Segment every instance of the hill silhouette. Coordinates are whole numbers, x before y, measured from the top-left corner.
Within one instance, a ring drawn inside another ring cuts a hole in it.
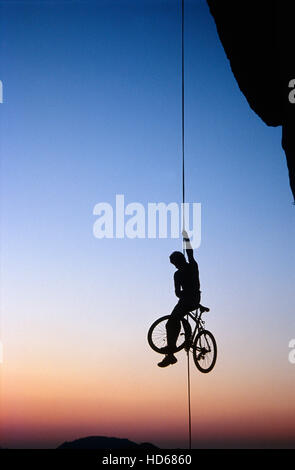
[[[57,449],[114,449],[148,449],[150,450],[159,448],[150,443],[144,443],[138,444],[128,439],[116,438],[117,437],[94,436],[90,436],[74,440],[69,442],[67,441],[60,445]]]

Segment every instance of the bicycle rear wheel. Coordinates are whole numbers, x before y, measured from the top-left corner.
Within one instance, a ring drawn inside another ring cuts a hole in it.
[[[166,354],[167,350],[166,352],[163,348],[167,348],[167,343],[166,324],[171,315],[167,315],[160,318],[153,323],[150,328],[147,336],[148,342],[151,348],[155,351],[159,353]],[[181,328],[180,333],[178,337],[175,350],[170,352],[174,353],[179,351],[185,347],[189,343],[191,336],[191,327],[188,321],[184,317],[181,321]]]
[[[216,362],[217,356],[217,347],[215,339],[213,335],[210,331],[206,330],[201,330],[197,335],[193,345],[193,356],[195,364],[199,371],[206,373],[210,372],[213,368]]]

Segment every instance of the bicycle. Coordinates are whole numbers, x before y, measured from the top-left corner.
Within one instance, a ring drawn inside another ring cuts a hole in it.
[[[214,337],[212,333],[205,329],[205,322],[202,318],[202,313],[210,311],[210,309],[201,305],[200,304],[194,313],[189,311],[186,316],[190,318],[196,323],[193,332],[189,321],[185,318],[181,318],[181,330],[176,343],[176,349],[171,353],[176,353],[183,349],[184,349],[188,352],[191,350],[196,367],[200,372],[207,373],[211,371],[215,365],[217,357],[217,345]],[[170,316],[166,315],[156,320],[149,329],[147,337],[150,347],[155,351],[162,354],[167,354],[166,324]]]

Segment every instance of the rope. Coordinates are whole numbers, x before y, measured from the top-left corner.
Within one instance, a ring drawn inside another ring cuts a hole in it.
[[[185,137],[184,114],[184,0],[182,0],[182,36],[181,40],[182,44],[182,191],[183,213],[183,230],[185,230],[185,213],[184,209],[185,197]],[[190,375],[190,368],[189,351],[188,347],[187,354],[187,375],[188,409],[188,431],[189,449],[191,449],[191,398]],[[183,245],[183,252],[185,252],[185,248]],[[187,314],[187,321],[189,321],[189,318]]]
[[[183,211],[183,229],[185,229],[184,202],[185,204],[185,148],[185,136],[184,117],[185,119],[184,112],[184,0],[182,0],[182,189]]]

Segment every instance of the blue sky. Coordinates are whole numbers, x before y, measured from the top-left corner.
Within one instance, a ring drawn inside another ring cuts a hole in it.
[[[2,29],[1,70],[5,102],[1,105],[2,161],[2,321],[5,329],[4,346],[8,359],[21,357],[23,345],[50,331],[73,324],[73,330],[86,332],[90,329],[113,328],[124,319],[123,331],[128,335],[126,324],[130,323],[135,333],[147,327],[156,317],[170,312],[175,302],[172,280],[173,271],[168,259],[170,252],[181,247],[178,240],[98,240],[93,237],[93,208],[98,201],[114,204],[116,194],[124,194],[126,202],[181,202],[181,41],[180,3],[175,1],[123,1],[1,2]],[[282,385],[290,382],[291,367],[287,362],[288,342],[295,334],[294,311],[294,212],[285,159],[280,143],[281,129],[268,128],[251,110],[236,84],[205,1],[187,1],[186,5],[185,39],[186,196],[188,201],[202,203],[202,243],[198,252],[203,300],[215,313],[210,323],[226,350],[233,344],[236,348],[253,331],[265,331],[262,348],[260,336],[253,338],[253,351],[270,350],[281,372]],[[262,367],[269,362],[265,351],[260,357]],[[26,322],[35,325],[35,333],[25,327]]]

